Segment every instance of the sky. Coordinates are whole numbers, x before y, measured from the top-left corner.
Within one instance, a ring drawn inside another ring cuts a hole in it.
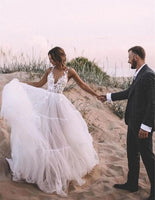
[[[5,49],[10,49],[16,53],[22,52],[31,54],[35,52],[36,56],[46,57],[49,50],[56,46],[62,47],[66,52],[68,60],[80,56],[86,57],[92,61],[93,59],[102,68],[110,74],[119,76],[120,75],[125,76],[133,73],[128,63],[128,48],[138,45],[143,47],[146,51],[146,61],[150,66],[151,68],[155,69],[155,0],[0,0],[0,48]]]

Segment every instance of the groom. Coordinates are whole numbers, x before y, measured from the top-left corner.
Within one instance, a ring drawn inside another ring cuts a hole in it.
[[[125,116],[125,122],[128,126],[127,137],[127,147],[128,169],[129,169],[128,173],[127,182],[124,184],[116,184],[113,186],[117,189],[127,190],[131,192],[135,192],[138,191],[138,183],[140,164],[140,154],[144,163],[151,185],[151,191],[148,200],[155,200],[155,157],[153,153],[152,140],[152,136],[155,124],[154,125],[155,111],[155,74],[145,63],[145,52],[143,48],[139,46],[135,46],[128,50],[129,58],[128,63],[130,63],[132,69],[136,69],[133,82],[130,87],[126,90],[121,92],[104,95],[99,96],[102,102],[107,101],[112,101],[128,99]]]

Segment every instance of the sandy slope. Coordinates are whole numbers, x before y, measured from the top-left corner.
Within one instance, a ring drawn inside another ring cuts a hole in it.
[[[127,171],[126,148],[126,126],[123,120],[121,120],[109,109],[107,103],[103,104],[96,100],[95,98],[81,90],[77,85],[75,87],[66,91],[65,94],[77,108],[81,112],[87,123],[90,131],[94,139],[94,144],[100,159],[100,163],[91,174],[84,177],[87,181],[85,185],[81,187],[76,187],[71,184],[69,189],[68,198],[63,198],[54,194],[50,195],[42,192],[35,185],[24,183],[16,183],[11,181],[11,178],[7,163],[5,162],[5,158],[10,156],[9,129],[2,119],[0,122],[0,200],[56,200],[60,199],[75,200],[144,200],[149,194],[149,182],[143,165],[141,162],[141,167],[139,183],[141,189],[135,193],[131,193],[124,191],[117,190],[112,187],[114,183],[120,183],[126,180]],[[21,80],[29,79],[29,74],[23,73],[11,73],[13,74],[0,75],[0,105],[1,103],[1,92],[4,85],[10,80],[15,77]],[[106,88],[102,88],[98,93],[106,92]]]

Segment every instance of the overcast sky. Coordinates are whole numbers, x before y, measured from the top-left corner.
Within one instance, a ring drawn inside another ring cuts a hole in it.
[[[49,49],[55,46],[61,46],[66,51],[68,59],[69,59],[79,56],[84,56],[92,60],[94,59],[101,67],[104,65],[106,71],[113,73],[116,68],[118,74],[121,73],[124,75],[131,72],[128,63],[128,49],[133,46],[140,45],[145,48],[147,55],[146,61],[151,67],[155,69],[155,0],[0,0],[0,47],[4,49],[6,48],[10,48],[14,51],[21,52],[32,52],[32,46],[35,50],[36,54],[40,53],[44,57],[46,56]]]

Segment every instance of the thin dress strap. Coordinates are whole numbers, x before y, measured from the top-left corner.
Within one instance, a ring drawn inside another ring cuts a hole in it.
[[[64,72],[68,73],[68,72],[70,68],[71,67],[67,67],[66,71]]]

